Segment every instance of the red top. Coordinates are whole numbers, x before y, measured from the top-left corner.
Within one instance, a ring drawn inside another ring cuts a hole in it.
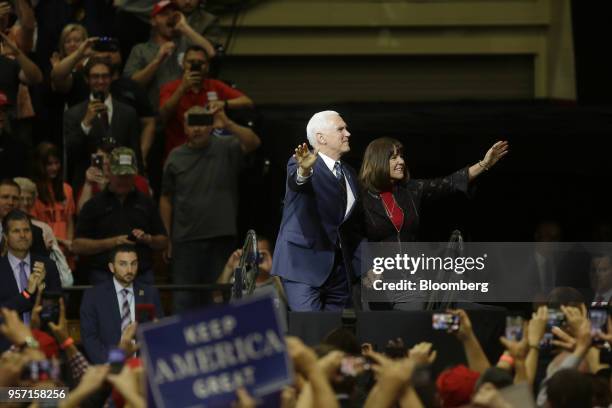
[[[398,232],[400,230],[403,224],[404,220],[404,215],[403,211],[394,198],[392,192],[388,191],[384,192],[381,192],[380,195],[387,214]]]
[[[234,99],[243,96],[243,93],[216,79],[205,79],[199,92],[195,94],[191,88],[183,95],[179,101],[174,115],[168,120],[165,130],[165,144],[164,161],[172,149],[186,142],[186,136],[184,132],[184,115],[187,110],[196,105],[205,106],[209,100],[209,93],[215,92],[217,96],[217,100],[224,101]],[[181,83],[183,79],[177,79],[163,85],[160,90],[160,107],[168,101],[177,89]]]

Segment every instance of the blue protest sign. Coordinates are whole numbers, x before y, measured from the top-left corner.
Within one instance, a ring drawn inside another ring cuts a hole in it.
[[[286,351],[286,347],[278,316],[271,296],[267,294],[263,296],[249,297],[229,305],[217,306],[166,318],[157,322],[144,324],[139,329],[138,334],[148,382],[152,393],[155,406],[159,408],[178,407],[224,407],[236,400],[235,389],[245,387],[253,397],[263,396],[279,390],[293,382],[291,363]]]

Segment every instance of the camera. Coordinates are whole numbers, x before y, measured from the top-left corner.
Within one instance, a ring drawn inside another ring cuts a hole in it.
[[[93,156],[92,154],[91,165],[93,167],[95,167],[101,170],[103,169],[104,156],[100,154],[94,154]]]
[[[100,38],[94,42],[93,48],[95,51],[102,52],[115,52],[119,50],[119,46],[118,42],[115,38],[109,37],[98,37]]]
[[[126,357],[125,353],[122,349],[118,348],[113,348],[109,350],[108,357],[108,362],[110,366],[110,372],[113,374],[118,374],[123,368]]]
[[[510,340],[517,341],[521,341],[523,334],[523,325],[524,319],[520,316],[507,316],[506,319],[505,337]]]

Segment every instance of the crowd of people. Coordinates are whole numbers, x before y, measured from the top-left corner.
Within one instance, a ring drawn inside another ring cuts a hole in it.
[[[0,231],[2,235],[0,263],[0,387],[69,388],[59,406],[147,406],[146,380],[136,335],[138,321],[152,321],[224,299],[219,292],[178,291],[163,302],[155,283],[163,257],[175,285],[230,284],[243,255],[237,248],[239,176],[245,157],[260,147],[261,139],[241,114],[255,107],[252,99],[233,85],[211,77],[211,66],[222,49],[217,18],[205,11],[205,0],[43,1],[0,1]],[[427,342],[409,346],[394,338],[383,351],[359,341],[351,330],[339,327],[313,349],[290,335],[283,345],[293,364],[294,382],[277,395],[276,407],[523,407],[533,403],[554,408],[609,406],[612,402],[608,356],[612,337],[612,319],[606,318],[610,333],[591,323],[584,295],[569,288],[553,289],[545,305],[536,304],[519,337],[499,339],[505,350],[497,362],[488,359],[465,310],[449,310],[458,323],[448,331],[463,346],[467,363],[435,371],[436,347]],[[496,165],[509,151],[508,141],[496,141],[480,160],[440,179],[412,180],[404,159],[402,142],[391,138],[377,138],[367,146],[359,173],[341,159],[350,149],[350,132],[340,113],[324,110],[313,115],[306,127],[307,144],[298,145],[287,166],[286,192],[278,237],[259,237],[255,293],[271,291],[284,322],[288,311],[340,311],[363,306],[358,298],[360,250],[365,242],[417,242],[422,203],[458,192],[469,194],[473,181]],[[612,295],[612,258],[604,253],[592,259],[593,300],[607,305]],[[74,297],[64,295],[61,290],[76,283],[90,284],[78,306],[78,337],[69,329],[67,310]],[[420,310],[423,304],[402,296],[366,306],[387,310]],[[536,254],[542,289],[560,286],[560,279],[547,280],[552,258],[542,250]],[[244,388],[236,390],[236,407],[255,407],[259,401]],[[554,241],[554,223],[540,225],[534,241]],[[121,370],[112,370],[108,358],[118,347],[126,360]],[[552,325],[550,315],[563,315],[562,324]]]

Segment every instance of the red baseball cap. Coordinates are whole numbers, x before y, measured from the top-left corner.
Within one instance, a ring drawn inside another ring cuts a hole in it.
[[[0,91],[0,107],[5,107],[3,106],[11,105],[6,94],[2,91]]]
[[[178,8],[174,2],[169,0],[163,0],[158,2],[154,5],[154,6],[151,13],[151,17],[155,17],[158,14],[166,9],[166,8],[171,7],[176,10],[178,10]]]

